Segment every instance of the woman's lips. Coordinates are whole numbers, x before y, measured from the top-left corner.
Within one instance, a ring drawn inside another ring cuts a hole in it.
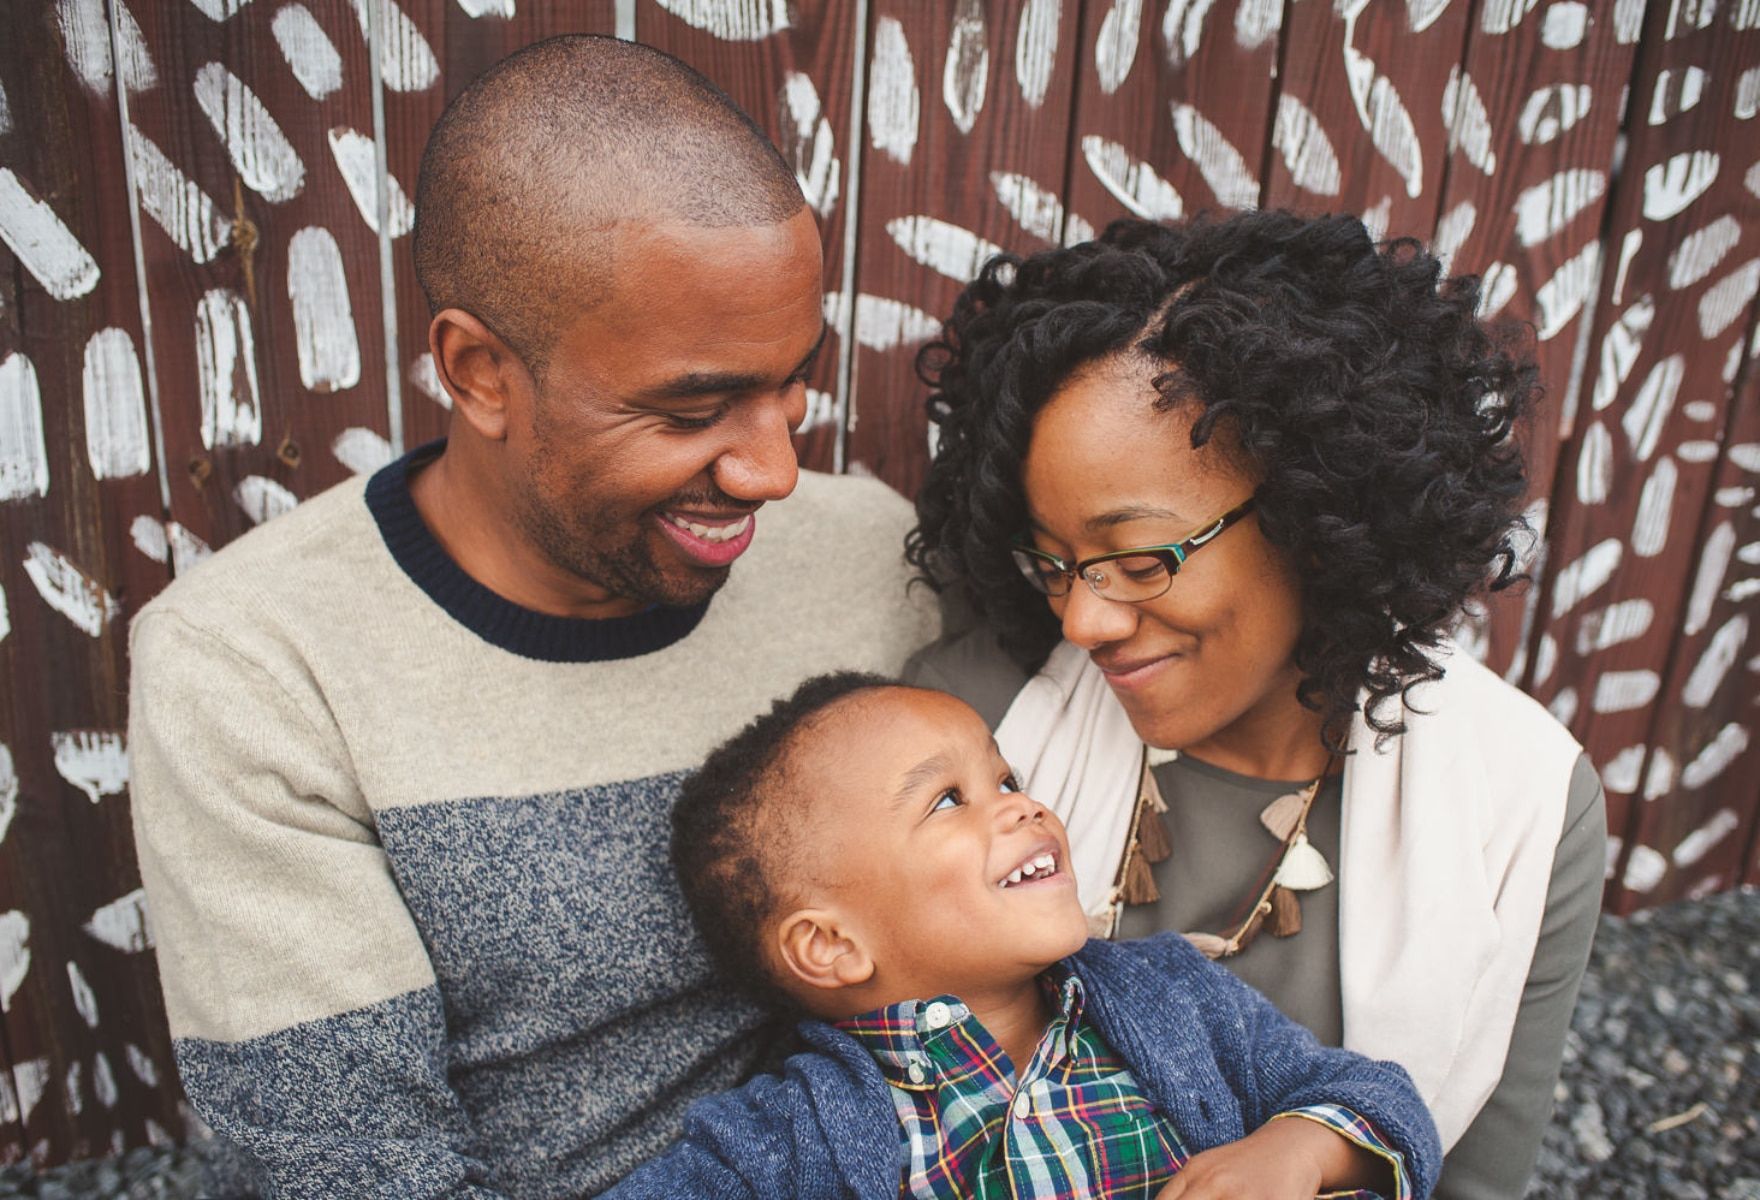
[[[1131,690],[1145,685],[1153,680],[1165,668],[1183,657],[1175,652],[1150,658],[1139,658],[1124,660],[1095,661],[1109,685],[1116,689]]]

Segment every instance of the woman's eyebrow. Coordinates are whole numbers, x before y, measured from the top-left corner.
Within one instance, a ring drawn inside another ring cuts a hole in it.
[[[1084,523],[1084,528],[1091,533],[1135,521],[1149,519],[1160,519],[1182,522],[1186,520],[1182,515],[1171,510],[1151,505],[1131,505],[1110,510],[1091,517]]]
[[[945,753],[937,753],[908,770],[901,778],[893,798],[894,807],[906,802],[926,784],[951,772],[952,763]]]

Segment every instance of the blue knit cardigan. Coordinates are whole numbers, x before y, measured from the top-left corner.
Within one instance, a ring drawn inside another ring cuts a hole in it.
[[[1367,1120],[1404,1157],[1415,1199],[1428,1196],[1439,1174],[1443,1154],[1431,1117],[1403,1068],[1318,1044],[1314,1036],[1225,969],[1206,959],[1178,934],[1166,934],[1129,942],[1091,941],[1067,962],[1084,980],[1087,1011],[1108,1043],[1121,1055],[1153,1104],[1168,1116],[1192,1154],[1240,1139],[1278,1113],[1321,1102],[1343,1105]],[[680,1140],[603,1195],[608,1200],[666,1200],[687,1196],[715,1200],[775,1200],[782,1197],[896,1200],[901,1176],[898,1120],[885,1079],[873,1059],[852,1037],[829,1025],[807,1020],[799,1030],[810,1049],[788,1059],[782,1071],[697,1103],[687,1114]]]

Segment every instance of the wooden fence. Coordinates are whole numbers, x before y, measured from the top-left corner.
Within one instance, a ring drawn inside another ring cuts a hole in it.
[[[185,1129],[132,852],[126,797],[125,631],[130,614],[181,569],[309,495],[444,431],[447,414],[425,353],[426,312],[409,259],[410,200],[423,139],[443,104],[484,67],[521,45],[564,30],[612,33],[661,47],[704,69],[772,132],[823,219],[832,349],[819,365],[800,449],[809,466],[874,473],[907,493],[920,481],[929,448],[911,359],[974,266],[997,246],[1024,252],[1084,236],[1125,211],[1161,218],[1232,204],[1360,213],[1375,230],[1417,234],[1487,282],[1487,307],[1534,323],[1551,403],[1531,432],[1538,585],[1496,603],[1469,627],[1493,665],[1546,701],[1591,750],[1610,791],[1609,903],[1620,910],[1759,880],[1760,754],[1750,744],[1760,673],[1751,627],[1760,617],[1760,347],[1754,306],[1760,253],[1760,0],[441,0],[15,0],[0,18],[0,980],[0,1161],[55,1162],[179,1136]]]

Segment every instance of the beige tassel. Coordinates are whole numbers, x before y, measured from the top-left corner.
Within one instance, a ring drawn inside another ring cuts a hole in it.
[[[1325,858],[1309,841],[1305,833],[1299,833],[1283,855],[1274,877],[1274,883],[1294,891],[1306,891],[1321,888],[1333,881],[1334,876]]]
[[[1185,933],[1186,939],[1208,959],[1214,960],[1227,956],[1231,951],[1231,946],[1228,941],[1216,935],[1207,933]]]
[[[1309,799],[1307,791],[1288,793],[1279,797],[1263,810],[1259,817],[1262,824],[1280,843],[1289,841],[1305,813]]]
[[[1273,886],[1270,896],[1270,909],[1265,928],[1274,937],[1285,938],[1301,932],[1302,924],[1299,898],[1293,891],[1281,886]]]
[[[1153,903],[1161,899],[1149,863],[1143,858],[1140,845],[1134,840],[1126,860],[1121,895],[1127,905]]]

